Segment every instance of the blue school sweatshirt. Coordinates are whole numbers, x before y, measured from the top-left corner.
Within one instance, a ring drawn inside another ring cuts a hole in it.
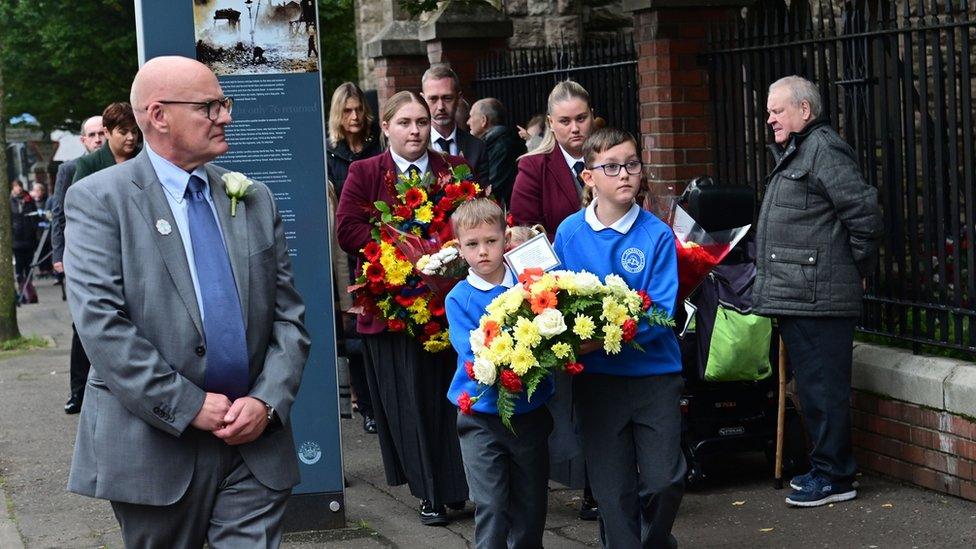
[[[634,205],[626,215],[609,227],[604,227],[595,216],[596,199],[589,206],[565,219],[557,229],[554,247],[564,269],[574,271],[588,271],[602,278],[611,273],[621,276],[632,290],[645,290],[656,306],[664,309],[673,316],[676,305],[678,285],[676,252],[673,233],[669,227],[651,214]],[[620,354],[608,355],[602,350],[592,352],[581,357],[585,373],[605,374],[630,377],[667,374],[681,371],[680,349],[672,328],[651,325],[646,321],[640,323],[634,340],[643,348],[644,353],[623,342]]]
[[[492,300],[516,283],[514,274],[507,267],[505,279],[501,285],[492,285],[470,271],[467,279],[460,281],[447,296],[445,304],[451,342],[458,355],[457,369],[447,394],[448,399],[456,406],[462,392],[466,390],[472,398],[484,393],[472,407],[472,411],[489,414],[497,414],[497,390],[494,386],[487,387],[470,378],[464,366],[465,361],[475,361],[469,340],[470,331],[478,327],[482,316]],[[554,388],[551,375],[539,383],[529,402],[524,391],[515,400],[515,415],[523,414],[536,409],[545,404],[553,394]]]

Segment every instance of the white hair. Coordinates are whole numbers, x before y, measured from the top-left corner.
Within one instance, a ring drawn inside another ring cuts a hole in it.
[[[818,118],[822,113],[822,99],[818,88],[813,82],[797,75],[792,75],[779,79],[770,85],[768,91],[770,94],[775,89],[781,87],[787,88],[790,92],[793,105],[799,107],[804,101],[808,104],[813,118]]]

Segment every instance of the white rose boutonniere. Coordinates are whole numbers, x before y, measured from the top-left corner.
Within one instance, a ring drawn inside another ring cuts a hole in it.
[[[240,172],[230,172],[220,176],[225,184],[225,191],[227,195],[231,200],[231,213],[232,217],[236,216],[236,208],[238,200],[243,200],[253,182]]]

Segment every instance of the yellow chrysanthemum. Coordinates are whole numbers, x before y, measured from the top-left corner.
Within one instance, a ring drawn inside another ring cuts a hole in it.
[[[492,340],[489,350],[491,355],[490,360],[496,364],[507,364],[511,362],[512,358],[512,352],[515,346],[512,336],[504,331]]]
[[[515,346],[511,358],[511,369],[520,376],[524,375],[532,368],[538,365],[536,358],[529,347],[520,344]]]
[[[417,298],[407,309],[411,314],[411,319],[418,324],[424,324],[430,320],[431,315],[427,305],[427,301],[423,298]]]
[[[603,326],[604,340],[604,349],[609,354],[618,354],[621,350],[621,343],[623,334],[622,330],[619,326],[611,324]]]
[[[565,359],[571,356],[572,352],[572,348],[569,344],[562,342],[552,345],[552,350],[557,359]]]
[[[506,314],[510,314],[516,311],[521,306],[525,299],[525,291],[519,286],[515,286],[502,294],[499,298],[499,306]]]
[[[425,350],[432,353],[436,353],[445,350],[450,346],[449,333],[446,329],[431,337],[428,341],[424,342],[423,346]]]
[[[627,308],[618,301],[616,297],[608,296],[602,300],[602,310],[601,319],[606,320],[607,322],[620,326],[628,317]]]
[[[532,295],[535,295],[539,293],[557,288],[558,284],[556,277],[548,273],[543,275],[540,279],[530,285],[529,289]]]
[[[540,343],[542,338],[537,326],[531,321],[524,317],[520,317],[517,321],[514,328],[514,337],[518,345],[524,345],[528,347],[534,347]]]
[[[591,338],[595,332],[596,326],[592,318],[586,315],[577,315],[574,322],[573,332],[582,339],[586,340]]]
[[[376,304],[384,316],[388,315],[391,305],[390,298],[386,298],[380,301]]]
[[[636,315],[643,309],[643,299],[635,292],[630,290],[623,298],[624,303],[630,315]]]
[[[577,290],[577,286],[575,277],[570,273],[559,275],[557,282],[557,287],[562,290],[573,293]]]
[[[419,222],[424,223],[430,223],[433,218],[433,209],[430,203],[425,203],[424,205],[417,209],[415,213],[415,217]]]

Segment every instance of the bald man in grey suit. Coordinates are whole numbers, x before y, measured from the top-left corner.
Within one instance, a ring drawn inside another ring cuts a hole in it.
[[[211,70],[196,61],[180,57],[161,57],[148,61],[135,76],[130,97],[146,146],[136,158],[86,177],[69,188],[66,206],[65,270],[71,273],[68,286],[69,305],[80,336],[92,362],[68,485],[70,491],[111,501],[127,547],[229,547],[274,547],[280,544],[282,514],[286,499],[300,479],[288,413],[298,390],[309,347],[302,300],[295,289],[280,216],[267,186],[254,182],[233,213],[222,176],[228,172],[208,162],[227,151],[224,131],[232,107]]]

